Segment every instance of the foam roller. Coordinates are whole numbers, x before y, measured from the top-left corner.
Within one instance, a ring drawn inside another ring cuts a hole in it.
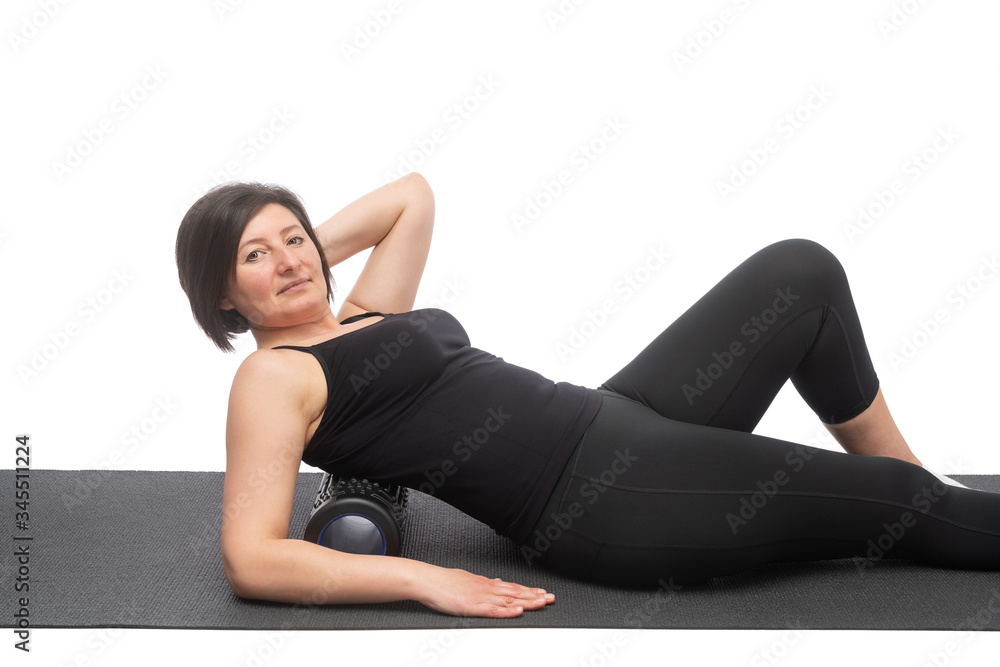
[[[306,526],[303,539],[340,551],[357,554],[384,555],[397,556],[400,552],[408,489],[392,484],[373,482],[365,479],[337,477],[325,472]]]

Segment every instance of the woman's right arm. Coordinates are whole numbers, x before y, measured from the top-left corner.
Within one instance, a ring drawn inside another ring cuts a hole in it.
[[[223,497],[222,552],[224,573],[239,597],[305,604],[365,603],[413,599],[444,613],[467,616],[510,617],[552,602],[554,597],[538,589],[399,557],[348,554],[299,539],[288,539],[296,481],[308,424],[303,384],[273,350],[252,352],[237,371],[230,394],[226,434],[227,461]]]

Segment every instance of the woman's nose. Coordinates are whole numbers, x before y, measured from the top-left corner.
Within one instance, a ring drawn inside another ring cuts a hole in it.
[[[284,247],[277,251],[276,252],[276,259],[279,270],[294,269],[298,267],[301,263],[300,259],[292,249]]]

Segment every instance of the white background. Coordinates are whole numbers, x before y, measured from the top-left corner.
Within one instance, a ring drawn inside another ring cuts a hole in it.
[[[596,387],[741,260],[774,240],[810,238],[832,250],[846,267],[882,386],[896,420],[924,465],[951,473],[1000,474],[996,433],[998,288],[989,262],[1000,247],[996,203],[998,90],[997,4],[982,0],[959,3],[875,2],[527,2],[273,2],[73,3],[9,0],[3,10],[4,215],[0,216],[0,256],[7,307],[1,426],[13,468],[13,436],[30,433],[35,469],[224,470],[225,405],[234,371],[255,345],[248,334],[225,356],[198,330],[177,279],[173,242],[182,213],[207,187],[220,180],[261,180],[291,186],[318,224],[353,200],[415,167],[431,182],[437,205],[434,241],[415,307],[444,306],[462,321],[474,345],[555,379]],[[637,664],[658,655],[724,659],[731,664],[839,664],[844,659],[921,666],[953,636],[945,633],[626,632],[627,641],[607,664]],[[96,631],[38,631],[33,635],[34,664],[122,664],[179,647],[214,664],[245,665],[266,642],[266,632],[129,631],[99,640]],[[594,647],[613,631],[488,631],[464,632],[433,664],[604,664]],[[383,665],[431,664],[421,649],[442,632],[292,632],[264,665],[376,655]],[[836,449],[789,384],[756,432]],[[569,356],[558,351],[608,297],[617,309]],[[333,269],[338,308],[368,256],[363,253]],[[972,665],[987,655],[991,638],[977,637],[947,661]],[[643,274],[651,246],[671,254],[665,266]],[[627,300],[614,286],[627,274],[646,281]],[[572,180],[554,199],[543,195],[562,169]],[[531,202],[542,212],[520,228],[513,221]],[[896,179],[903,188],[882,211],[878,202]],[[856,228],[859,206],[876,213],[866,228]],[[739,185],[724,198],[719,183]]]

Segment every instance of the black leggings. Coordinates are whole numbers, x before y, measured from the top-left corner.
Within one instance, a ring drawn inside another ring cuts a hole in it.
[[[662,580],[681,584],[729,574],[766,563],[849,558],[862,570],[882,558],[904,558],[944,567],[1000,569],[1000,494],[947,485],[922,467],[893,458],[852,455],[788,442],[750,433],[788,378],[822,422],[835,424],[857,416],[873,402],[879,386],[843,267],[830,251],[811,241],[795,239],[771,244],[742,263],[664,331],[630,363],[598,388],[605,395],[602,407],[574,452],[539,520],[520,552],[532,563],[540,562],[572,576],[619,585],[654,585]]]

